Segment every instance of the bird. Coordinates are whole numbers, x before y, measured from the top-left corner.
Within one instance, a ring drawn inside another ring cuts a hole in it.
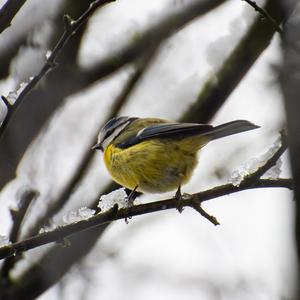
[[[138,193],[162,193],[172,191],[177,189],[175,198],[179,199],[181,196],[181,186],[187,183],[191,177],[198,163],[198,154],[199,150],[212,140],[255,129],[260,127],[246,120],[237,120],[214,126],[208,124],[188,123],[175,122],[158,118],[143,118],[123,116],[111,118],[101,129],[98,136],[97,143],[91,148],[103,151],[105,165],[113,180],[130,191],[128,198],[133,201]]]

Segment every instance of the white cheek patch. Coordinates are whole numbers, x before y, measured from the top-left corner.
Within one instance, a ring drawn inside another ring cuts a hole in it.
[[[101,142],[102,148],[104,149],[110,144],[113,139],[113,137],[111,134],[110,136]]]
[[[105,139],[101,142],[102,141],[99,141],[102,145],[103,149],[105,149],[119,134],[125,127],[127,127],[128,124],[132,122],[128,121],[123,124],[119,126]],[[98,139],[100,140],[100,138]]]

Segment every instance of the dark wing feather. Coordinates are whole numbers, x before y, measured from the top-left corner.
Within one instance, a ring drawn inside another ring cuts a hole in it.
[[[191,136],[196,135],[204,134],[211,131],[214,127],[210,125],[199,124],[183,123],[164,123],[162,124],[155,124],[147,127],[141,130],[136,135],[129,138],[125,141],[117,145],[118,147],[122,148],[126,148],[136,144],[142,141],[153,138],[182,138]]]

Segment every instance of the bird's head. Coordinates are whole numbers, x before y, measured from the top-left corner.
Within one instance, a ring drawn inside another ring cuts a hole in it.
[[[138,118],[134,118],[125,116],[121,116],[119,117],[115,117],[109,120],[101,129],[99,133],[97,143],[91,149],[95,149],[103,151],[131,122],[137,119]]]

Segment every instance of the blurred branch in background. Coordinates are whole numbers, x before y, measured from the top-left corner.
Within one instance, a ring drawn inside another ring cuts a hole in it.
[[[28,189],[30,190],[25,190],[20,197],[19,206],[17,209],[11,209],[11,212],[13,223],[10,233],[9,238],[9,240],[13,243],[18,241],[21,230],[21,226],[27,211],[33,200],[37,198],[40,192],[33,190]],[[4,262],[1,269],[1,278],[4,280],[8,278],[9,272],[12,269],[19,257],[15,256],[12,256],[4,261]]]
[[[54,110],[64,99],[64,93],[68,85],[72,84],[76,84],[76,81],[72,82],[72,74],[74,63],[77,57],[77,53],[85,27],[84,24],[70,40],[58,59],[60,67],[53,70],[54,76],[51,76],[51,72],[43,81],[43,84],[39,85],[27,96],[26,105],[20,106],[5,134],[0,142],[0,167],[2,171],[0,175],[0,188],[15,175],[16,166],[20,160],[26,148]],[[77,17],[86,9],[90,1],[79,1],[75,3],[70,0],[65,0],[61,9],[70,13],[70,15]],[[63,13],[59,13],[57,19],[53,24],[54,28],[50,38],[50,48],[54,46],[60,36],[60,25],[62,25],[62,19]],[[11,62],[14,56],[9,59],[0,55],[0,64],[4,62]],[[70,81],[65,80],[67,77]],[[11,52],[15,53],[11,48]],[[58,89],[58,81],[60,84]],[[26,40],[26,36],[23,38]]]
[[[235,48],[231,53],[224,61],[220,69],[205,83],[198,96],[196,101],[190,107],[180,120],[184,122],[189,122],[208,123],[219,109],[228,97],[237,86],[257,60],[264,50],[268,47],[275,32],[275,28],[269,22],[262,20],[260,15],[258,15],[252,26],[251,26]],[[268,0],[263,9],[270,14],[276,21],[279,25],[284,19],[277,1],[272,0]]]
[[[10,37],[2,40],[2,46],[0,50],[0,78],[3,79],[10,75],[11,65],[22,50],[29,48],[39,49],[42,46],[39,44],[47,45],[47,50],[53,48],[57,42],[63,31],[63,17],[66,12],[74,19],[80,16],[83,11],[85,11],[93,0],[79,0],[74,3],[74,1],[68,0],[60,0],[59,4],[55,0],[51,8],[57,7],[51,14],[46,14],[46,18],[43,18],[43,15],[39,16],[34,16],[37,18],[30,18],[30,11],[32,7],[32,2],[28,3],[26,12],[23,16],[19,16],[19,21],[6,32],[3,34]],[[65,47],[64,53],[69,53],[63,59],[69,58],[70,61],[73,61],[74,57],[73,53],[76,53],[81,40],[85,28],[84,24],[78,31],[76,35],[72,37],[72,41],[70,43],[74,47]],[[51,26],[51,35],[48,37],[43,34],[43,42],[39,39],[34,38],[36,32],[37,32],[47,24]],[[46,11],[49,7],[49,0],[43,2],[43,5]],[[29,73],[28,77],[34,75]],[[59,57],[63,57],[62,53]]]
[[[13,19],[18,12],[24,4],[27,1],[25,0],[7,0],[4,4],[0,10],[0,34],[7,28],[11,26],[11,23]]]
[[[10,99],[15,101],[11,103],[7,97],[2,96],[2,100],[3,100],[7,108],[7,113],[4,120],[1,125],[0,130],[0,140],[13,114],[18,108],[22,103],[24,99],[35,87],[44,76],[53,69],[57,66],[57,58],[60,53],[72,35],[76,33],[76,32],[89,17],[91,15],[101,6],[105,4],[109,3],[116,0],[99,0],[93,2],[85,12],[76,20],[72,20],[70,16],[66,15],[64,17],[64,31],[62,35],[52,51],[50,53],[46,60],[46,62],[38,74],[27,80],[29,81],[25,83],[24,88],[20,88],[14,95],[17,99]]]
[[[10,102],[8,98],[1,96],[7,108],[7,113],[1,125],[0,130],[0,139],[1,139],[13,114],[18,108],[21,104],[26,96],[30,93],[42,78],[50,71],[57,66],[57,58],[61,51],[74,33],[85,23],[89,16],[91,16],[101,5],[114,1],[112,0],[103,0],[99,1],[94,1],[89,7],[78,19],[74,21],[68,16],[64,16],[64,31],[62,35],[51,53],[47,58],[46,62],[38,74],[25,83],[24,88],[20,88],[14,95],[16,98],[14,102]],[[31,114],[35,111],[34,107],[31,113]],[[24,123],[23,126],[27,126]]]
[[[295,220],[295,236],[298,258],[298,278],[297,282],[299,283],[300,276],[299,271],[300,273],[300,137],[299,133],[300,123],[300,110],[299,101],[300,97],[299,88],[300,60],[300,52],[295,51],[295,45],[300,46],[300,33],[299,20],[296,16],[292,17],[283,29],[283,41],[282,45],[283,55],[283,60],[281,68],[281,83],[285,101],[289,148],[290,154],[290,163],[293,177],[294,197],[296,201]],[[288,14],[298,3],[298,8],[299,10],[299,5],[298,1],[292,0],[289,1],[281,0],[282,9],[285,14]],[[300,287],[298,283],[297,288],[298,289],[296,299],[300,300]]]
[[[201,1],[192,1],[188,3],[180,10],[174,11],[147,29],[143,32],[137,33],[138,35],[126,45],[122,48],[114,53],[111,53],[106,57],[91,67],[82,70],[81,73],[86,80],[86,87],[98,80],[114,72],[125,65],[137,59],[152,47],[156,47],[157,43],[160,43],[168,38],[181,29],[193,20],[207,13],[223,3],[227,0],[203,0]]]

